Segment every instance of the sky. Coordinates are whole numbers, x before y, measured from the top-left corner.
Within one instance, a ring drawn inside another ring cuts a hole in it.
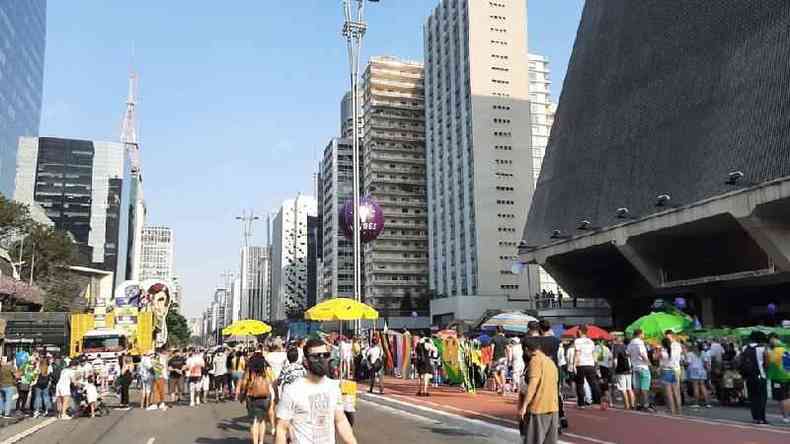
[[[242,228],[234,217],[249,209],[260,215],[276,211],[282,201],[299,193],[314,194],[313,176],[324,147],[339,131],[340,100],[348,87],[347,47],[340,34],[343,18],[340,0],[236,0],[229,2],[173,0],[139,0],[132,2],[97,0],[49,0],[41,136],[118,141],[131,68],[139,74],[138,118],[144,185],[149,223],[173,227],[175,238],[175,267],[184,287],[184,315],[197,316],[209,303],[224,271],[238,270]],[[422,60],[422,24],[439,0],[382,0],[367,7],[368,29],[363,46],[362,61],[377,55],[392,55],[412,60]],[[558,100],[579,21],[583,0],[530,0],[528,10],[528,50],[550,58],[553,99]],[[252,243],[265,243],[265,224],[256,225]]]

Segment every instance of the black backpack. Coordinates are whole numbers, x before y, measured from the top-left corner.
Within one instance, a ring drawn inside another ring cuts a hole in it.
[[[626,374],[631,372],[631,366],[629,358],[624,347],[620,347],[616,355],[617,363],[615,370],[616,374]]]
[[[757,348],[750,345],[741,354],[738,358],[738,370],[745,379],[753,379],[758,377],[760,373],[757,357]]]

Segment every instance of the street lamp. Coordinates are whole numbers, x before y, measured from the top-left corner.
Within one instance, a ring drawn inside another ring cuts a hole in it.
[[[362,286],[361,281],[361,248],[359,204],[360,200],[359,153],[359,89],[358,85],[359,73],[359,59],[362,41],[367,28],[364,18],[365,1],[379,1],[377,0],[343,0],[342,4],[345,18],[342,33],[346,40],[348,49],[352,103],[352,130],[353,206],[353,248],[354,270],[354,296],[356,301],[361,301]],[[357,330],[360,323],[357,322]]]

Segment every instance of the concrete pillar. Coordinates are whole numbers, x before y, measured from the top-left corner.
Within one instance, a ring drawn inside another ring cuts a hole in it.
[[[769,256],[778,271],[790,271],[790,226],[787,221],[771,218],[764,218],[753,213],[751,216],[743,217],[737,219],[740,224],[765,253]]]
[[[714,303],[714,298],[710,295],[703,294],[699,296],[699,300],[701,305],[701,313],[702,317],[701,322],[705,328],[710,328],[716,326]]]

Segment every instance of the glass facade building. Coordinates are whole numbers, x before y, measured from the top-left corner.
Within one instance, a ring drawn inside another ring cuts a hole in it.
[[[124,177],[125,169],[124,145],[119,143],[53,138],[41,138],[21,137],[17,155],[19,159],[13,196],[15,200],[29,204],[36,203],[42,207],[57,229],[65,230],[72,234],[79,248],[82,264],[103,270],[115,272],[123,267],[125,259],[124,244],[122,237],[125,212],[121,211],[124,194],[128,192]]]
[[[0,192],[7,196],[12,196],[17,161],[16,156],[19,136],[38,136],[41,115],[46,28],[46,0],[0,1]]]

